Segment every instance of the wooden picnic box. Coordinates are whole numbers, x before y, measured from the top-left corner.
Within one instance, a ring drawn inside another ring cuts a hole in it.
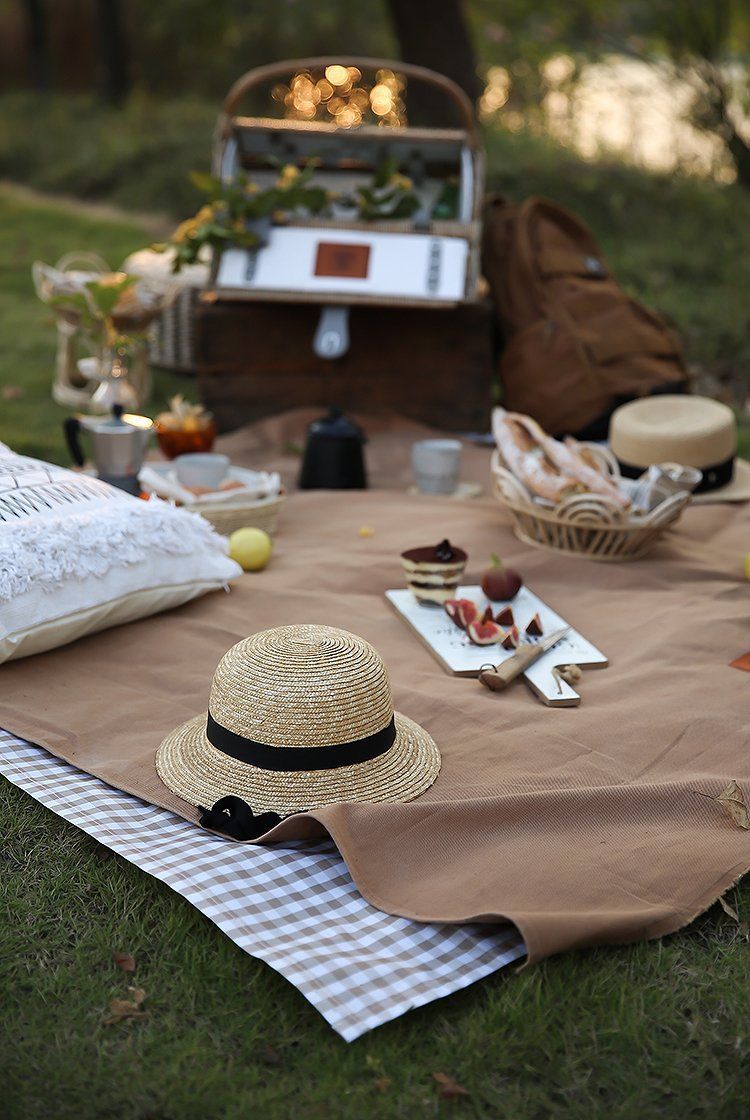
[[[229,247],[215,257],[210,288],[195,309],[195,347],[202,396],[224,429],[285,408],[315,404],[361,410],[396,411],[442,427],[485,429],[489,413],[493,372],[492,314],[480,294],[481,207],[484,188],[484,164],[472,104],[449,79],[417,66],[358,58],[343,63],[315,57],[258,68],[243,76],[230,90],[217,124],[214,148],[214,173],[228,183],[243,172],[262,190],[275,182],[281,167],[315,167],[314,180],[334,201],[318,217],[286,213],[268,223],[258,247]],[[419,206],[410,217],[360,220],[334,200],[353,197],[387,164],[406,177]],[[411,127],[404,119],[407,83],[421,83],[459,121],[455,127]],[[269,98],[287,114],[278,120],[262,112]],[[238,108],[247,101],[261,110],[255,115],[238,115]]]

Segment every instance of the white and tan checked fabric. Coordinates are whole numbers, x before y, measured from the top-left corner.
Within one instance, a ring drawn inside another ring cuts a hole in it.
[[[347,1042],[407,1011],[460,989],[525,955],[525,946],[513,926],[427,924],[388,915],[369,905],[357,890],[340,855],[332,842],[298,843],[283,847],[234,845],[203,831],[173,814],[113,788],[39,748],[0,729],[0,774],[51,810],[186,898],[246,952],[265,961],[292,982]]]

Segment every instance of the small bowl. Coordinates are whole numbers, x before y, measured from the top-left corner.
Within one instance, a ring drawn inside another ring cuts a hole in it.
[[[188,488],[200,487],[209,490],[216,490],[229,474],[230,460],[227,455],[212,453],[193,453],[178,456],[174,461],[177,477],[180,484]]]

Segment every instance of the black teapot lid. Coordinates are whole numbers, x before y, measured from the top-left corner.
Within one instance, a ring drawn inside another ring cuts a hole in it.
[[[309,435],[321,436],[326,438],[356,440],[363,443],[365,439],[363,432],[357,424],[346,416],[339,408],[331,407],[327,415],[312,422],[309,426],[308,431]]]

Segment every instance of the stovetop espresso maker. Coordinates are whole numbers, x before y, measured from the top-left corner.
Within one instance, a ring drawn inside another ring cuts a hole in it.
[[[91,437],[92,453],[97,475],[103,481],[136,496],[141,493],[138,477],[153,428],[153,422],[148,417],[124,413],[121,405],[115,405],[109,417],[90,416],[70,417],[65,420],[63,426],[67,444],[74,462],[81,467],[85,464],[85,457],[79,438],[83,430]]]

